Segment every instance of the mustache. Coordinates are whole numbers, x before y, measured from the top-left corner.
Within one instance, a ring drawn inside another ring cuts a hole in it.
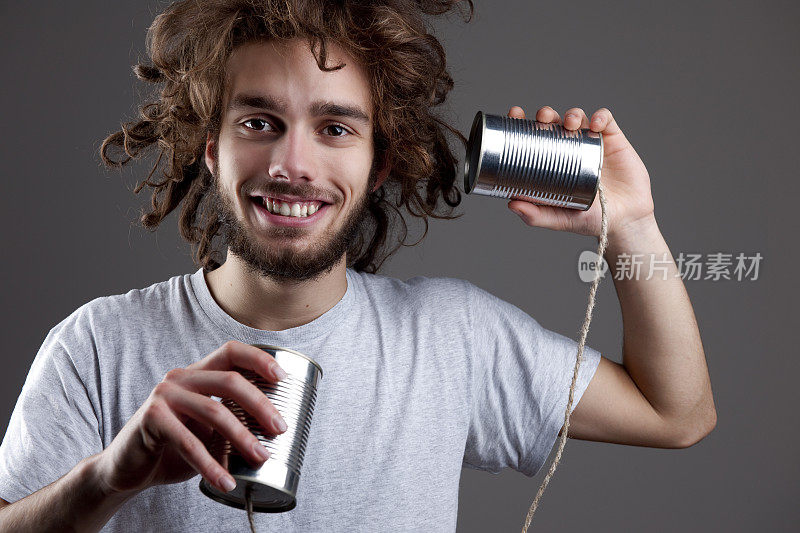
[[[312,198],[317,198],[327,203],[334,204],[338,202],[339,196],[329,191],[316,188],[309,184],[304,184],[290,183],[286,181],[272,181],[268,182],[255,183],[243,186],[242,190],[243,194],[249,196],[256,191],[267,194],[282,195]]]

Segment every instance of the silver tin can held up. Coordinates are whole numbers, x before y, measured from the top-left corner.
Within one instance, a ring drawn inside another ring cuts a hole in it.
[[[249,370],[238,369],[241,374],[255,384],[272,402],[286,422],[287,430],[282,434],[274,435],[263,428],[252,415],[230,399],[221,400],[271,453],[270,458],[255,470],[250,464],[229,441],[217,434],[210,446],[210,451],[228,471],[236,481],[236,488],[226,494],[201,478],[200,490],[210,498],[233,507],[245,509],[248,495],[251,499],[253,511],[277,513],[289,511],[296,506],[296,495],[316,398],[317,385],[322,376],[322,368],[309,357],[296,351],[271,345],[253,344],[275,358],[288,377],[276,384],[267,381],[261,376]]]
[[[533,203],[584,210],[589,209],[597,192],[603,161],[602,134],[584,129],[571,131],[558,124],[545,124],[531,120],[486,114],[479,111],[474,119],[469,138],[464,166],[464,182],[465,192],[502,198],[524,200]]]

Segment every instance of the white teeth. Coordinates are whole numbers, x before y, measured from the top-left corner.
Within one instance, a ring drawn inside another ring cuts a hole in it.
[[[263,200],[263,204],[270,213],[279,214],[283,216],[296,217],[304,217],[311,216],[320,209],[320,205],[295,202],[291,204],[276,199],[264,198]]]

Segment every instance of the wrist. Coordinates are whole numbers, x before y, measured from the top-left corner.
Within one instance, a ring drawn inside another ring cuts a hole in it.
[[[615,256],[621,253],[646,252],[656,247],[663,239],[653,212],[646,216],[622,225],[608,232],[608,243],[606,251],[607,255]]]
[[[136,490],[122,491],[115,489],[109,484],[105,475],[105,471],[104,458],[102,452],[86,458],[79,463],[78,468],[78,474],[82,482],[86,484],[85,486],[90,487],[96,497],[105,501],[123,503],[141,491]]]

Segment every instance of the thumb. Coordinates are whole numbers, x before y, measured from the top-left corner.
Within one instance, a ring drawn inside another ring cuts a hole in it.
[[[518,200],[513,200],[508,202],[508,208],[517,214],[527,225],[562,231],[570,231],[574,225],[573,217],[578,216],[583,213],[581,212],[551,206],[537,205],[529,202]]]

